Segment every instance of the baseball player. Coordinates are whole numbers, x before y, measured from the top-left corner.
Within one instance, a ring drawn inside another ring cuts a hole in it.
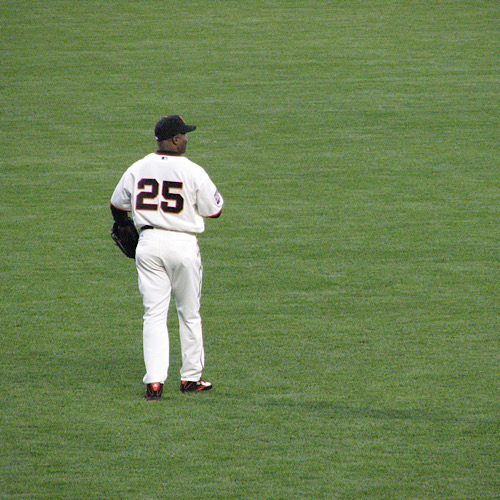
[[[161,398],[164,383],[168,376],[169,360],[169,335],[167,325],[167,315],[172,292],[174,296],[178,315],[182,359],[180,391],[185,392],[210,391],[213,384],[201,379],[204,365],[204,351],[200,310],[200,300],[202,281],[202,264],[196,235],[204,231],[204,218],[216,218],[220,216],[224,202],[216,187],[202,167],[184,157],[188,140],[187,133],[194,131],[196,126],[186,124],[180,115],[170,115],[160,119],[154,128],[159,149],[133,164],[123,175],[111,196],[111,212],[116,223],[127,219],[130,211],[139,236],[135,257],[139,286],[145,310],[143,321],[143,347],[146,372],[143,381],[146,386],[146,400],[157,400]]]

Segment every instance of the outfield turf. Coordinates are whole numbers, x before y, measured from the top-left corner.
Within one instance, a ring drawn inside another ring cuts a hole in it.
[[[0,274],[0,380],[0,498],[221,499],[493,499],[499,496],[498,372],[499,186],[499,11],[497,1],[408,1],[250,1],[131,2],[18,0],[1,2],[1,29],[0,213],[2,218]],[[144,402],[141,326],[142,308],[133,261],[125,258],[110,240],[109,197],[125,168],[154,149],[153,127],[160,116],[177,112],[199,127],[190,137],[187,156],[207,169],[227,202],[222,218],[208,222],[200,241],[204,263],[203,315],[207,356],[206,378],[216,386],[212,393],[185,395],[178,392],[180,357],[175,310],[171,311],[171,370],[161,403]]]

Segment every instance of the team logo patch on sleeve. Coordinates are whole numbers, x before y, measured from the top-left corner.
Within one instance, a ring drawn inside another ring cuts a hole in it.
[[[221,202],[221,197],[217,189],[214,195],[214,198],[217,205],[219,205]]]

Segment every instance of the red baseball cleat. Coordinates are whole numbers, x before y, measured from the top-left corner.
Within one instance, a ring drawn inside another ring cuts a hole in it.
[[[153,383],[147,384],[147,388],[145,398],[149,401],[156,401],[161,399],[161,397],[163,389],[163,384],[158,382]]]
[[[200,379],[198,382],[192,381],[181,381],[180,390],[182,393],[191,392],[210,391],[214,386],[209,382],[204,381]]]

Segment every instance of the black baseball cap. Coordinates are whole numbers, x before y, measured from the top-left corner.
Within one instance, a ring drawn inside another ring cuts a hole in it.
[[[182,117],[178,115],[168,115],[159,120],[155,127],[155,136],[157,141],[162,141],[173,137],[179,134],[184,134],[195,130],[197,126],[191,125],[187,125],[184,121]]]

